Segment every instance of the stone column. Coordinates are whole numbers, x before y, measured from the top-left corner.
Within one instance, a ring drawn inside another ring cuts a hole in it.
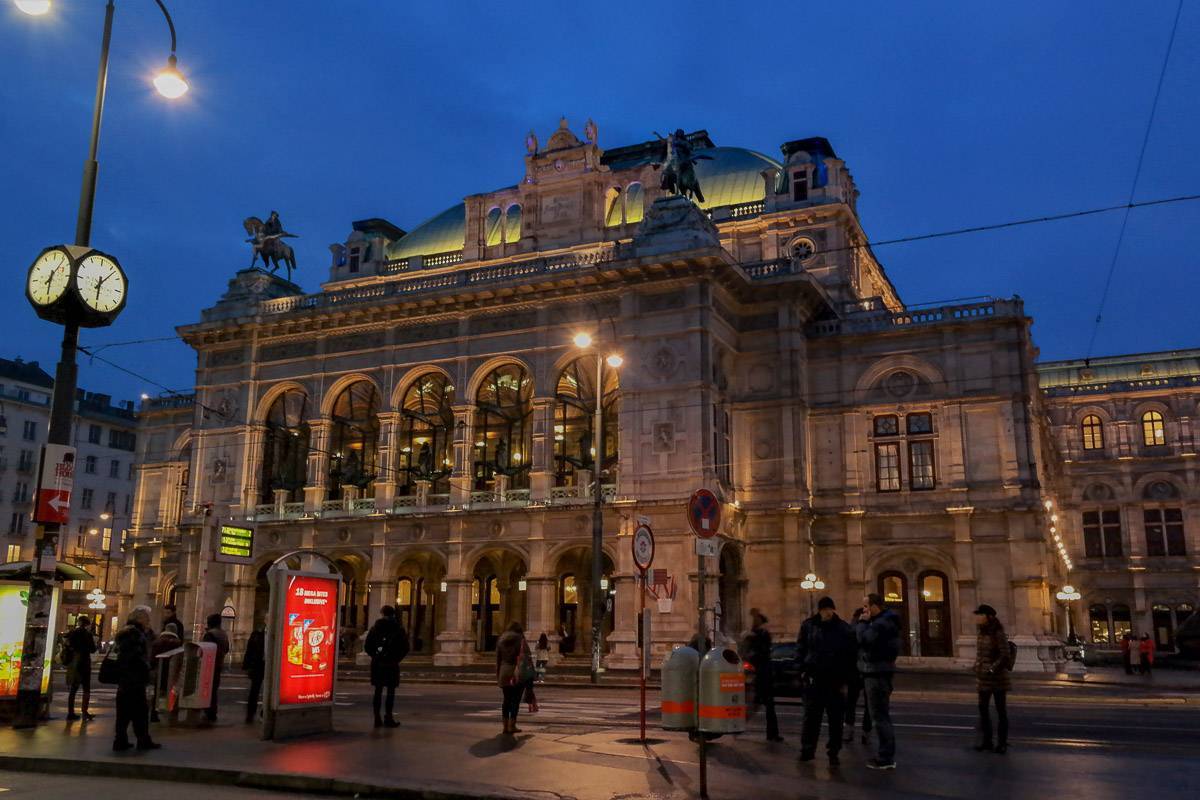
[[[396,446],[396,433],[399,423],[399,415],[395,413],[380,414],[380,427],[377,478],[374,484],[374,494],[377,510],[385,511],[391,509],[395,495],[399,476],[399,456]]]
[[[451,525],[447,556],[447,590],[444,595],[445,614],[444,629],[437,635],[438,651],[433,658],[436,666],[462,666],[472,662],[475,654],[475,638],[471,616],[471,576],[464,565],[463,524],[462,519],[453,519]]]
[[[453,437],[453,454],[454,463],[450,481],[450,505],[461,506],[468,502],[473,485],[473,477],[474,473],[473,460],[474,445],[473,440],[473,405],[455,405],[453,409],[455,419]]]
[[[310,420],[311,443],[307,466],[307,483],[304,489],[305,511],[310,513],[319,510],[327,495],[327,487],[329,458],[328,447],[330,435],[328,419]]]
[[[262,423],[255,423],[249,426],[247,446],[245,451],[247,460],[244,473],[245,477],[241,495],[242,501],[242,510],[247,513],[257,505],[262,493],[261,478],[263,452],[266,436],[266,426]]]
[[[553,415],[554,399],[538,397],[532,400],[533,410],[532,414],[533,424],[530,480],[531,500],[537,502],[549,499],[550,489],[554,484],[555,476]]]
[[[957,571],[957,611],[953,621],[958,629],[958,634],[954,641],[955,656],[960,659],[973,661],[975,655],[977,640],[972,613],[978,603],[974,559],[974,546],[971,534],[971,517],[975,508],[968,506],[947,507],[954,527],[954,561]]]
[[[611,669],[638,669],[639,653],[637,644],[638,616],[638,593],[640,589],[635,576],[639,573],[634,565],[630,541],[636,525],[633,515],[622,515],[617,544],[617,564],[612,579],[616,593],[614,599],[614,629],[608,638],[608,653],[605,664]]]

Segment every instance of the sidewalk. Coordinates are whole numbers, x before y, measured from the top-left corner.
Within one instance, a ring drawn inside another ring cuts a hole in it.
[[[165,749],[144,754],[111,752],[112,709],[88,726],[56,720],[33,731],[0,730],[0,769],[165,780],[367,797],[436,798],[550,798],[584,800],[681,800],[698,796],[697,748],[682,734],[648,730],[652,742],[645,747],[630,740],[630,729],[575,733],[540,725],[534,716],[522,718],[528,730],[512,739],[495,735],[498,720],[425,721],[403,717],[403,727],[393,731],[371,729],[362,711],[336,713],[337,734],[280,743],[259,741],[255,729],[225,719],[215,729],[156,729]],[[796,742],[768,746],[759,730],[740,738],[726,737],[710,746],[709,777],[711,798],[817,797],[827,800],[853,800],[885,796],[890,800],[935,796],[973,800],[979,796],[1116,797],[1123,795],[1131,768],[1148,775],[1173,775],[1171,783],[1154,786],[1156,800],[1194,797],[1200,768],[1187,754],[1144,750],[1130,755],[1103,748],[1039,747],[1014,739],[1012,751],[1004,757],[970,751],[969,736],[901,737],[898,772],[877,774],[862,767],[870,752],[860,744],[844,749],[841,769],[830,769],[822,757],[808,765],[796,763]]]

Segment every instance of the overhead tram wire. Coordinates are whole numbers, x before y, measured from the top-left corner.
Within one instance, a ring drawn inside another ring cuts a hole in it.
[[[1103,287],[1085,357],[1085,361],[1090,361],[1121,250],[1131,209],[1135,207],[1133,200],[1139,180],[1154,120],[1179,23],[1184,0],[1178,0],[1170,35],[1164,55],[1135,168],[1128,199],[1119,229],[1112,257]]]

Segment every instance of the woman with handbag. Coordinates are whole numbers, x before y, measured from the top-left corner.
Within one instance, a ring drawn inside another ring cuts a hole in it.
[[[508,627],[496,644],[497,682],[502,691],[503,700],[502,704],[503,734],[510,735],[519,732],[516,723],[522,697],[527,685],[533,678],[526,673],[532,672],[536,675],[521,624],[514,621]]]

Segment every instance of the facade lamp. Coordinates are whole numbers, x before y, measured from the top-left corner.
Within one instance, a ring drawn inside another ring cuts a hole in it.
[[[573,342],[575,346],[584,349],[590,347],[593,341],[591,336],[585,332],[579,332],[573,338]]]
[[[810,591],[817,590],[821,590],[825,588],[825,584],[823,580],[819,579],[815,573],[808,573],[805,577],[801,584],[802,588]]]

